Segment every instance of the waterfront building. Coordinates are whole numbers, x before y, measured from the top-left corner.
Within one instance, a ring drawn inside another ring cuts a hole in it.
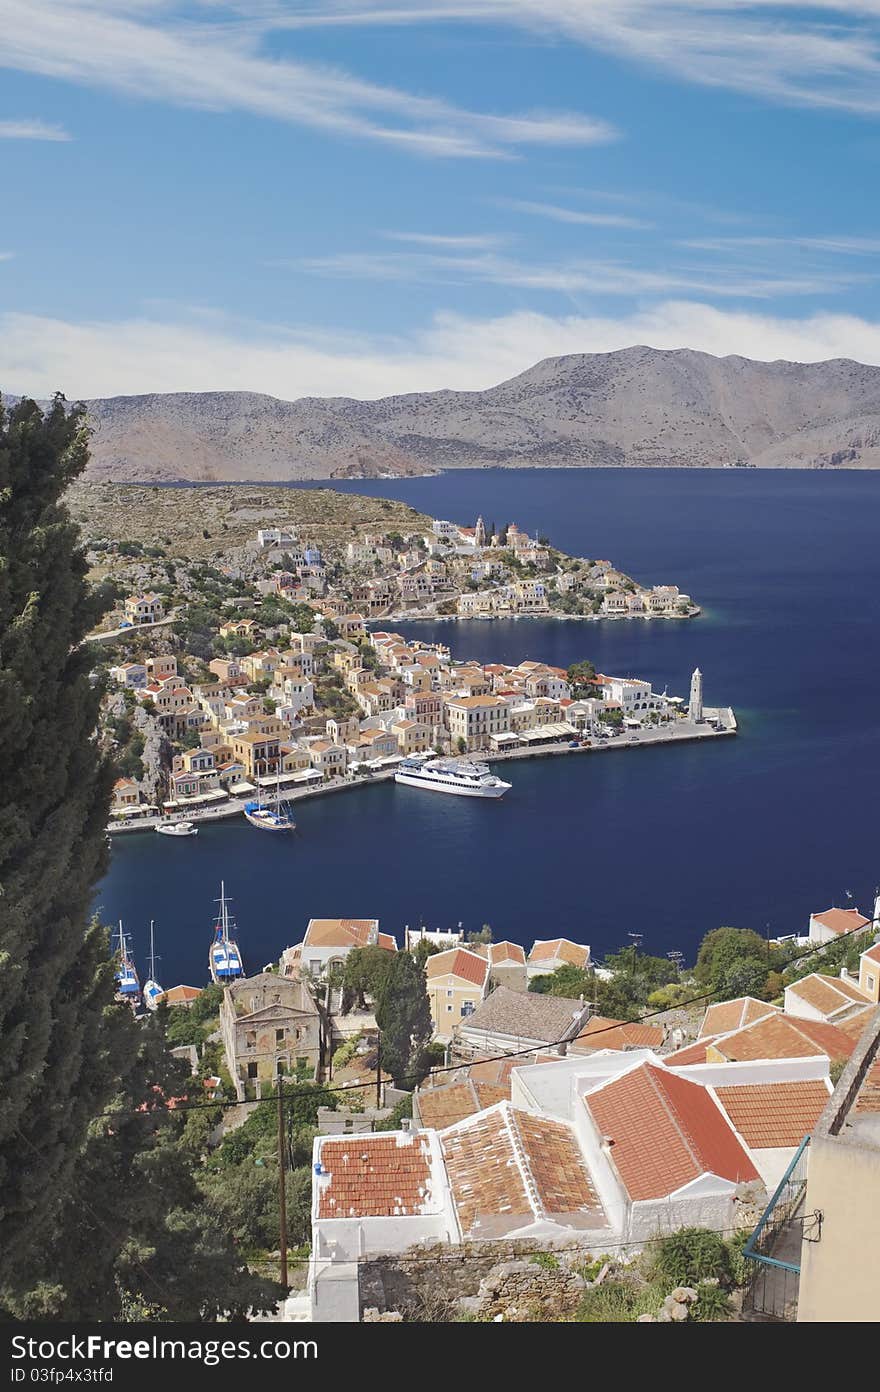
[[[529,978],[539,975],[551,974],[560,967],[568,965],[586,971],[590,966],[590,947],[564,938],[558,938],[551,940],[536,940],[528,956],[528,972]]]
[[[871,925],[871,920],[863,916],[856,908],[842,909],[834,907],[827,910],[810,915],[808,935],[811,943],[824,944],[834,941],[842,935],[861,929],[868,929]]]
[[[318,977],[334,969],[342,968],[349,952],[356,947],[376,946],[395,952],[397,947],[394,935],[380,932],[378,919],[336,919],[310,919],[301,944],[285,950],[281,958],[281,970],[286,974],[300,969],[312,977]]]
[[[446,716],[451,739],[456,748],[460,739],[468,752],[485,750],[490,748],[490,737],[510,731],[510,706],[504,698],[490,695],[474,695],[462,697],[451,696],[446,698],[445,705]]]

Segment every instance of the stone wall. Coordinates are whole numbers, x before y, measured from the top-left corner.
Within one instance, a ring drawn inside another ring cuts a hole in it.
[[[453,1249],[444,1244],[425,1244],[403,1253],[362,1262],[359,1267],[361,1310],[374,1309],[381,1313],[400,1311],[406,1319],[439,1322],[455,1319],[466,1313],[482,1318],[546,1315],[550,1319],[575,1308],[587,1283],[579,1271],[601,1256],[601,1242],[593,1247],[577,1244],[548,1248],[536,1257],[534,1241],[467,1243]]]

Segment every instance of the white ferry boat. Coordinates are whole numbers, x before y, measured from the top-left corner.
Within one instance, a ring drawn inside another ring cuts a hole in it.
[[[402,762],[395,774],[395,783],[464,796],[500,799],[512,786],[492,774],[487,765],[463,759],[433,759],[426,762],[416,759],[407,759]]]

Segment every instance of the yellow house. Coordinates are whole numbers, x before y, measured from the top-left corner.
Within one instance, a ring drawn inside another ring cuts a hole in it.
[[[233,736],[231,740],[234,758],[240,762],[248,779],[276,773],[279,768],[280,752],[278,735],[265,735],[250,731]]]
[[[448,698],[445,703],[449,731],[454,745],[462,739],[468,752],[489,748],[490,736],[508,732],[510,728],[510,709],[506,700],[497,696],[474,695],[470,696]]]
[[[430,727],[418,721],[402,719],[391,726],[391,733],[397,738],[399,753],[407,755],[432,749],[431,731]]]
[[[875,1004],[880,1003],[880,942],[861,954],[859,976],[859,986],[869,1000]]]
[[[455,948],[429,957],[426,962],[427,990],[436,1037],[442,1041],[450,1040],[455,1026],[474,1011],[486,995],[490,967],[488,961],[476,953],[463,948]]]

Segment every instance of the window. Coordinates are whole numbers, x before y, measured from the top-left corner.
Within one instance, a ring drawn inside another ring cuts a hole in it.
[[[446,1009],[448,1013],[452,1013],[453,1009],[453,1005],[447,1005]]]
[[[248,1030],[246,1036],[246,1046],[248,1049],[252,1049],[256,1048],[257,1040],[256,1030]]]
[[[876,978],[872,975],[867,975],[867,989],[869,992],[873,992],[875,988]]]
[[[256,1062],[250,1062],[247,1066],[247,1075],[249,1079],[257,1079],[257,1066]]]
[[[474,1011],[475,1007],[474,1002],[470,1001],[462,1002],[461,1011],[461,1016],[464,1017],[470,1016]]]
[[[276,1044],[283,1043],[285,1037],[285,1033],[284,1029],[276,1029],[275,1036]]]

